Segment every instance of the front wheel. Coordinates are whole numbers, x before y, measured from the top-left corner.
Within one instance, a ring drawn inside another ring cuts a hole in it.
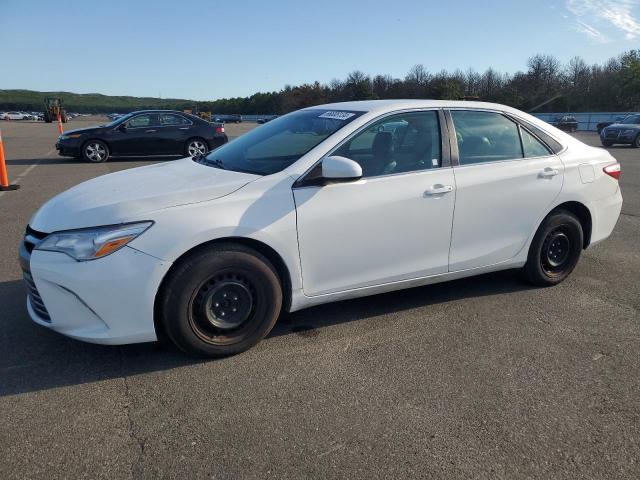
[[[208,146],[206,142],[202,139],[198,138],[194,138],[187,141],[185,148],[185,155],[190,157],[201,156],[205,155],[208,151]]]
[[[101,163],[106,161],[109,157],[109,149],[107,145],[103,142],[99,140],[91,140],[84,144],[82,151],[82,155],[85,160],[92,163]]]
[[[604,147],[609,147],[613,145],[613,142],[604,140],[601,142]]]
[[[270,262],[257,252],[241,245],[228,244],[209,247],[188,256],[170,273],[160,293],[157,313],[168,337],[181,349],[187,353],[199,356],[212,357],[228,356],[248,349],[257,343],[271,331],[280,313],[283,295],[278,275]]]
[[[635,139],[632,145],[634,148],[640,148],[640,134],[638,134]]]
[[[529,282],[538,286],[550,286],[558,284],[568,277],[578,263],[583,246],[583,230],[580,221],[570,212],[563,210],[558,210],[550,214],[542,223],[535,235],[529,250],[527,262],[524,268],[524,275]]]

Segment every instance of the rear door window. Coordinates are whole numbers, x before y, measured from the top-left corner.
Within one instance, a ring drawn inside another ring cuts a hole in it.
[[[481,111],[459,110],[453,110],[451,113],[456,132],[460,165],[466,165],[524,158],[524,155],[520,138],[518,125],[503,115],[498,113]]]
[[[185,118],[179,115],[173,114],[159,114],[159,120],[161,126],[174,126],[187,125],[192,123]]]

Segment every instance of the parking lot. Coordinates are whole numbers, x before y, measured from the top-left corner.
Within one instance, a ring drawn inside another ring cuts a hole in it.
[[[575,272],[561,286],[538,290],[522,282],[516,272],[505,272],[312,308],[281,319],[272,333],[256,347],[241,355],[216,361],[197,360],[156,344],[109,347],[76,342],[33,324],[28,318],[17,250],[30,216],[50,197],[82,181],[108,173],[168,159],[113,159],[102,165],[59,158],[54,148],[57,132],[55,123],[1,122],[9,173],[22,189],[0,194],[0,427],[0,478],[415,478],[639,478],[640,472],[640,150],[622,146],[608,149],[622,164],[623,211],[611,238],[585,252]],[[227,125],[229,138],[242,134],[255,124]],[[104,119],[89,118],[66,123],[67,129],[89,126]],[[578,138],[592,145],[600,144],[595,133],[578,133]]]

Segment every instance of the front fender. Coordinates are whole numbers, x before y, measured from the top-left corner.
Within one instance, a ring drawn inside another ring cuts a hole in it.
[[[285,177],[278,180],[265,177],[225,197],[214,200],[159,210],[145,216],[155,222],[154,226],[147,232],[131,242],[130,246],[165,261],[174,262],[187,252],[205,243],[231,237],[249,238],[266,244],[279,254],[290,272],[292,288],[301,288],[301,277],[298,247],[295,206],[291,189],[293,179]]]

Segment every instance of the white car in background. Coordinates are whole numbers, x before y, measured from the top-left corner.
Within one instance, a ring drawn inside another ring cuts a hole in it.
[[[114,173],[87,181],[51,199],[32,217],[19,252],[28,292],[27,308],[33,321],[69,336],[96,343],[115,344],[152,341],[166,336],[187,353],[208,356],[230,355],[249,348],[269,333],[281,312],[289,312],[324,303],[461,278],[503,269],[520,269],[531,283],[541,286],[557,285],[571,273],[584,249],[610,236],[623,205],[618,181],[620,166],[606,150],[589,146],[528,114],[500,105],[476,102],[401,100],[341,103],[308,108],[280,117],[205,155]]]
[[[29,115],[22,112],[12,111],[11,111],[3,114],[3,115],[0,119],[5,120],[25,120],[29,118]]]

